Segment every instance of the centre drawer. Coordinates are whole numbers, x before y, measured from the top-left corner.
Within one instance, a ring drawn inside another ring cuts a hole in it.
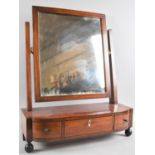
[[[38,139],[49,139],[60,138],[61,136],[61,122],[50,122],[52,121],[48,122],[44,121],[45,122],[33,122],[33,138]]]
[[[112,132],[113,128],[113,116],[105,116],[107,117],[102,117],[86,119],[75,120],[67,121],[65,123],[65,137],[76,136],[80,136],[90,134],[101,133],[105,133]]]

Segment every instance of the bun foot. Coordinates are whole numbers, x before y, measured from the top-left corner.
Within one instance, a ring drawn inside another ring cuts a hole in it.
[[[25,150],[28,154],[29,153],[33,152],[34,149],[33,144],[32,145],[29,141],[25,146]]]
[[[125,130],[125,135],[128,137],[132,135],[132,131],[129,127],[129,129]]]

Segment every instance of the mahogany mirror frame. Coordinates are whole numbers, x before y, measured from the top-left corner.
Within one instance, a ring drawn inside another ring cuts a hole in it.
[[[104,98],[111,98],[111,87],[110,76],[109,57],[108,43],[107,36],[106,23],[106,19],[104,14],[102,14],[91,12],[87,12],[79,11],[64,9],[57,8],[41,7],[33,6],[33,43],[34,63],[34,74],[35,94],[35,101],[38,102],[58,101],[67,100],[76,100],[85,99]],[[63,15],[71,15],[85,17],[93,17],[98,18],[100,19],[101,29],[102,42],[103,52],[104,66],[103,64],[104,69],[105,79],[105,91],[104,93],[90,94],[71,95],[53,96],[41,96],[40,89],[40,78],[39,51],[39,42],[38,15],[39,12],[48,13],[58,14]]]

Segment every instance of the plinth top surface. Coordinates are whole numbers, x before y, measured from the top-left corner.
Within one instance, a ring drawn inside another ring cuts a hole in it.
[[[86,116],[93,116],[104,115],[109,114],[109,115],[114,113],[118,113],[130,110],[131,108],[127,106],[120,104],[99,103],[98,103],[92,103],[94,104],[89,104],[71,105],[59,106],[49,107],[37,108],[33,108],[30,112],[25,109],[22,109],[22,111],[26,117],[31,118],[31,116],[34,121],[36,120],[45,119],[62,119],[75,117]]]

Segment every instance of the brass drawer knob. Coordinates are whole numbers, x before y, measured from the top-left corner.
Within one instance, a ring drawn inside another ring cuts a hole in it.
[[[43,130],[44,132],[48,132],[50,130],[48,128],[44,128]]]
[[[91,126],[92,123],[90,119],[88,122],[88,127],[92,127]]]

